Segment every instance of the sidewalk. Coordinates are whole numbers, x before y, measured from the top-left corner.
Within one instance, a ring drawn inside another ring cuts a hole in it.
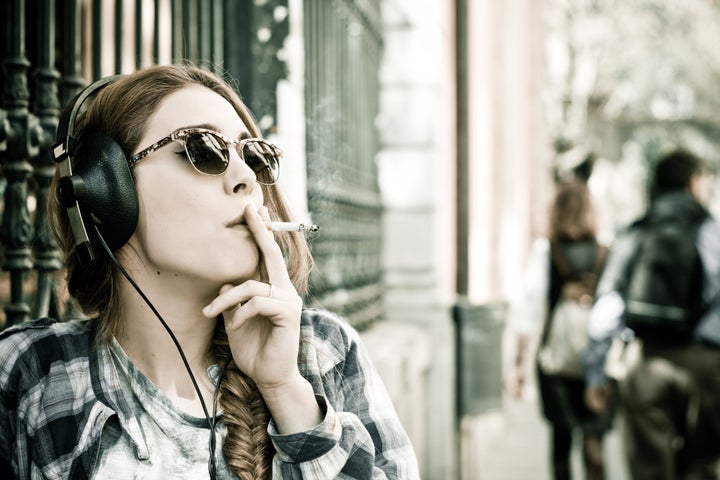
[[[505,400],[504,409],[462,419],[461,430],[462,480],[551,480],[548,457],[549,430],[540,413],[537,397],[533,392],[529,392],[524,400]],[[606,469],[606,478],[613,480],[630,480],[624,464],[619,435],[619,429],[615,428],[605,439]],[[572,460],[574,477],[579,480],[583,478],[579,448],[575,448]]]

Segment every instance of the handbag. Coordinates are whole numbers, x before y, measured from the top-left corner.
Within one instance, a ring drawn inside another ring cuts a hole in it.
[[[588,345],[588,324],[598,275],[604,264],[608,248],[598,245],[593,269],[588,272],[576,273],[572,272],[558,245],[552,241],[551,246],[552,259],[560,275],[562,282],[561,296],[546,321],[537,356],[539,366],[544,374],[574,378],[583,378],[582,354]]]
[[[583,368],[581,360],[581,355],[588,343],[588,337],[587,328],[591,306],[586,304],[564,298],[561,298],[554,309],[550,319],[551,325],[546,340],[539,349],[538,358],[540,367],[545,374],[577,378],[583,378]]]

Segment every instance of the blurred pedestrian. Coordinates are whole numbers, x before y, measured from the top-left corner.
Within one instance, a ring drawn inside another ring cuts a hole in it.
[[[602,437],[611,425],[610,414],[598,415],[587,409],[583,400],[584,382],[580,355],[587,341],[586,324],[594,291],[595,280],[603,267],[607,249],[599,243],[596,236],[595,214],[588,185],[582,180],[573,180],[559,184],[550,212],[549,235],[538,239],[533,244],[526,270],[524,294],[514,315],[517,342],[515,359],[509,373],[506,384],[510,394],[520,396],[526,377],[526,355],[530,348],[532,332],[542,325],[535,365],[544,417],[551,427],[551,447],[550,456],[553,478],[557,480],[572,479],[570,458],[573,444],[573,435],[576,431],[582,438],[582,453],[586,480],[604,479]],[[559,321],[558,308],[567,301],[578,305],[570,305],[569,315],[577,315],[574,337],[582,343],[577,346],[563,340],[565,326],[551,324]],[[567,353],[571,355],[566,361],[560,358]]]
[[[588,388],[586,394],[588,406],[596,412],[604,412],[614,384],[606,376],[608,352],[611,344],[640,346],[641,354],[616,377],[618,404],[623,415],[625,449],[632,478],[640,480],[716,479],[720,449],[720,226],[706,208],[712,196],[712,175],[702,160],[687,150],[677,149],[662,157],[654,167],[650,203],[645,215],[622,232],[612,246],[607,266],[598,286],[598,297],[592,312],[589,328],[591,340],[585,356]]]

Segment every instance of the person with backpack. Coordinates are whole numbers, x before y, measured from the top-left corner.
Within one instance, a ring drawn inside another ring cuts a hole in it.
[[[568,480],[572,478],[571,457],[574,433],[580,433],[585,480],[599,480],[604,478],[604,464],[602,446],[603,435],[611,426],[611,416],[607,414],[598,415],[588,409],[583,400],[584,387],[581,354],[587,342],[587,323],[597,278],[604,265],[607,248],[599,243],[596,236],[595,214],[588,187],[585,181],[575,179],[559,183],[550,211],[549,234],[533,241],[525,274],[524,289],[513,310],[513,332],[516,342],[515,358],[507,375],[505,385],[509,395],[521,397],[528,367],[525,360],[530,347],[532,332],[541,332],[534,364],[540,394],[542,413],[550,426],[550,460],[552,479],[557,480]]]
[[[590,342],[584,354],[587,387],[585,395],[588,408],[603,413],[613,392],[617,392],[617,403],[623,418],[625,448],[629,470],[633,479],[717,479],[720,456],[720,284],[720,224],[706,208],[712,196],[712,175],[702,160],[688,150],[676,149],[662,157],[655,165],[649,207],[643,217],[629,226],[613,243],[607,264],[599,283],[589,325]],[[611,380],[607,377],[609,351],[614,339],[617,345],[632,343],[640,353],[623,369],[623,375]]]

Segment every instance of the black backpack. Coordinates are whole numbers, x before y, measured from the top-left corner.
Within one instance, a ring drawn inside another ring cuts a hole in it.
[[[625,324],[646,342],[665,343],[685,342],[689,339],[703,312],[702,291],[702,266],[696,246],[697,231],[708,213],[694,208],[691,215],[650,215],[636,224],[638,239],[636,252],[629,266],[624,294],[625,308]]]
[[[561,246],[556,241],[551,241],[550,245],[551,257],[553,264],[557,270],[560,277],[560,299],[562,299],[591,305],[595,294],[598,277],[605,263],[608,252],[608,247],[598,244],[594,250],[594,258],[591,270],[583,272],[575,272],[571,266]]]

